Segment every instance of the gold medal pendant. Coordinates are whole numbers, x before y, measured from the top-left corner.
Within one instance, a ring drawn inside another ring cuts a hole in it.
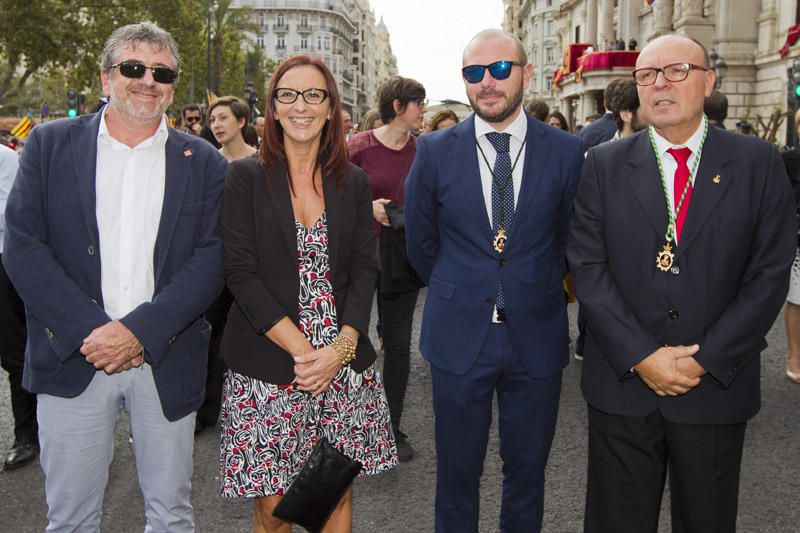
[[[663,247],[663,249],[657,254],[656,265],[661,271],[668,272],[673,264],[674,256],[672,252],[672,246],[668,241]]]
[[[507,235],[506,230],[502,227],[500,227],[494,237],[493,242],[493,246],[495,250],[499,253],[503,252],[507,239]]]

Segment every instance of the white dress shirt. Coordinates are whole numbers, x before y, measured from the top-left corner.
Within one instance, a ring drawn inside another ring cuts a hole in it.
[[[131,149],[111,136],[106,125],[104,112],[101,118],[97,141],[96,187],[96,214],[99,233],[101,266],[101,285],[105,310],[112,319],[120,319],[142,303],[151,301],[154,291],[154,249],[161,216],[165,183],[165,144],[168,137],[167,124],[163,117],[155,133]]]
[[[5,223],[5,208],[9,193],[15,179],[19,165],[17,152],[5,146],[0,144],[0,255],[3,250],[3,243],[6,224]]]
[[[704,115],[699,127],[683,145],[674,145],[666,139],[653,130],[656,147],[661,163],[664,174],[664,180],[666,184],[669,200],[674,212],[675,203],[674,178],[678,165],[675,159],[671,154],[666,151],[672,148],[681,148],[685,147],[690,149],[692,153],[686,162],[690,172],[690,178],[693,188],[695,176],[692,172],[696,160],[701,157],[700,150],[707,119]],[[699,159],[697,163],[699,169]],[[684,191],[679,191],[679,195]],[[675,238],[677,244],[677,234]]]
[[[483,194],[489,221],[492,222],[492,172],[497,154],[493,146],[485,134],[492,132],[498,132],[492,125],[475,114],[475,133],[477,141],[491,166],[491,170],[476,146]],[[515,211],[516,212],[522,180],[526,147],[522,148],[527,133],[527,119],[525,113],[520,109],[516,118],[508,127],[499,133],[510,133],[509,146],[510,158],[513,166],[521,147],[518,163],[513,169],[512,175]]]

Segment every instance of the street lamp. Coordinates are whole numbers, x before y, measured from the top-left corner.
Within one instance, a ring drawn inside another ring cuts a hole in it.
[[[709,54],[709,58],[712,64],[712,67],[716,75],[716,79],[714,88],[719,90],[728,68],[728,66],[726,62],[713,48]]]
[[[211,22],[212,14],[217,8],[217,1],[210,1],[208,5],[207,16],[207,94],[211,89]]]

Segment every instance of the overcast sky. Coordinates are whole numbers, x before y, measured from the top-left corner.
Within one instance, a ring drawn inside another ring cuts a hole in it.
[[[467,102],[460,71],[463,48],[472,36],[483,29],[501,27],[503,12],[502,0],[370,0],[377,22],[382,16],[390,34],[390,42],[398,63],[399,75],[414,78],[425,86],[427,95],[430,100],[452,99]]]

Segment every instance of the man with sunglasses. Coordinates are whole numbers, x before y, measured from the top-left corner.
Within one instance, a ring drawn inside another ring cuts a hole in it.
[[[195,103],[190,103],[183,106],[181,115],[182,119],[183,132],[198,136],[199,136],[203,127],[201,110],[199,105]]]
[[[544,472],[555,428],[562,370],[569,360],[569,340],[562,280],[566,272],[565,251],[568,225],[584,153],[578,138],[536,120],[522,111],[522,96],[533,72],[523,47],[514,35],[498,30],[485,30],[474,37],[464,50],[462,75],[474,115],[457,125],[419,138],[416,158],[405,186],[405,221],[409,260],[428,286],[420,344],[421,353],[431,364],[437,452],[436,526],[438,532],[478,532],[479,486],[492,417],[492,403],[497,394],[504,479],[499,530],[506,532],[540,531],[543,516]]]
[[[23,386],[38,395],[39,438],[48,509],[48,531],[98,531],[120,408],[129,412],[137,472],[145,504],[146,531],[194,532],[195,528],[190,496],[195,412],[203,400],[210,329],[202,315],[222,288],[222,249],[217,225],[226,161],[209,143],[168,127],[164,113],[173,98],[179,63],[178,48],[169,33],[148,22],[119,27],[108,39],[102,52],[100,78],[109,103],[95,114],[46,123],[32,130],[7,204],[4,264],[26,307],[28,330]]]
[[[704,46],[684,36],[667,35],[650,42],[640,54],[632,77],[638,86],[640,113],[651,126],[628,137],[589,150],[576,201],[568,252],[576,293],[589,322],[582,369],[582,391],[588,404],[589,438],[587,502],[584,527],[586,532],[657,532],[664,481],[669,474],[673,531],[733,533],[736,529],[739,476],[746,423],[760,408],[760,352],[767,346],[764,339],[785,300],[796,244],[796,225],[793,195],[776,147],[753,137],[742,137],[711,126],[703,111],[705,97],[711,94],[716,79]]]

